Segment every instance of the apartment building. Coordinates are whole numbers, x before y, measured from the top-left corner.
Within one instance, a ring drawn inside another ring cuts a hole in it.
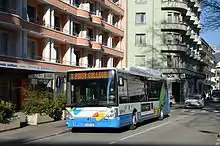
[[[202,41],[199,35],[201,27],[200,21],[201,5],[201,0],[135,0],[133,1],[127,0],[127,18],[129,18],[127,22],[127,50],[126,54],[127,62],[126,66],[143,66],[162,70],[168,77],[169,82],[168,86],[170,94],[174,96],[177,102],[183,101],[189,94],[197,92],[202,93],[203,91],[203,82],[206,77],[201,67],[205,65],[203,62],[201,46]]]
[[[2,99],[10,100],[19,105],[21,104],[20,89],[25,86],[43,86],[44,88],[49,87],[55,90],[56,86],[54,80],[58,77],[60,72],[73,69],[80,68],[107,67],[121,67],[123,60],[125,48],[125,40],[124,35],[125,25],[123,25],[125,20],[124,14],[125,2],[124,0],[41,0],[0,0],[0,79],[0,95]],[[48,74],[36,75],[32,74],[46,73]],[[31,73],[33,79],[28,79]]]
[[[205,74],[205,78],[203,84],[204,82],[204,90],[205,92],[209,92],[209,91],[213,90],[213,86],[217,83],[214,81],[213,82],[213,77],[217,76],[216,75],[215,69],[216,67],[216,59],[214,55],[215,52],[212,46],[210,46],[202,37],[201,39],[201,47],[199,49],[200,55],[202,62],[203,63],[201,67],[202,67],[201,69],[204,74]]]

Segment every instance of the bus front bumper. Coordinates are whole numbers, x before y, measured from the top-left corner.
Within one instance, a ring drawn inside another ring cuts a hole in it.
[[[96,119],[90,118],[76,118],[74,119],[66,119],[66,122],[67,128],[93,128],[91,127],[97,128],[95,127],[100,128],[118,128],[120,127],[120,123],[118,118],[110,119],[103,119],[99,121],[94,120]]]

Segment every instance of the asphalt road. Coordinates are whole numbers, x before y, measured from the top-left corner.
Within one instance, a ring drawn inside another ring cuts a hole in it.
[[[212,146],[216,145],[217,139],[217,135],[220,131],[220,105],[213,104],[210,106],[206,106],[203,110],[197,109],[177,109],[172,111],[169,117],[161,121],[151,121],[139,127],[135,130],[123,130],[119,132],[103,130],[92,130],[76,131],[42,139],[36,141],[32,141],[25,144],[34,145],[34,144],[43,145],[48,145],[46,144],[55,145],[75,145],[73,144],[80,145],[84,144],[93,145],[102,145],[106,144],[111,145],[121,144],[128,145],[145,145],[149,144],[160,145],[170,145],[168,146],[177,145],[212,145]]]

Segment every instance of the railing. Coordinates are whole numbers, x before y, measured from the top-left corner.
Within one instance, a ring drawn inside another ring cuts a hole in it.
[[[8,8],[1,6],[0,7],[0,11],[13,14],[16,14],[16,10],[14,9]]]

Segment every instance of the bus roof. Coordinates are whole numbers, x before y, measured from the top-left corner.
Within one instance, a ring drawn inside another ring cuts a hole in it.
[[[148,77],[162,78],[160,79],[165,78],[167,77],[163,75],[163,73],[157,70],[152,69],[148,68],[141,67],[137,67],[121,68],[112,68],[114,67],[110,68],[106,67],[104,68],[91,68],[77,69],[66,71],[69,72],[85,71],[100,70],[117,70],[117,71],[126,73],[140,76],[147,77]]]

